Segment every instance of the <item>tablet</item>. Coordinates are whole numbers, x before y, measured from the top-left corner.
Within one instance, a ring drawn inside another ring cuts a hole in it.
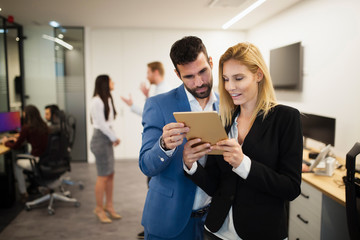
[[[201,144],[207,142],[211,144],[211,145],[215,145],[218,141],[223,140],[228,138],[228,137],[222,124],[218,113],[214,111],[215,112],[174,112],[173,114],[177,122],[181,122],[191,129],[187,134],[186,138],[189,140],[196,138],[201,138],[202,142],[198,144]],[[207,154],[214,155],[221,155],[223,151],[213,150]]]

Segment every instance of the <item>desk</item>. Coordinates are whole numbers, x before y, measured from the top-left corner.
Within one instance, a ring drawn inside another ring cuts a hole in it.
[[[3,208],[11,207],[12,205],[15,201],[15,188],[13,170],[12,161],[12,151],[7,147],[2,144],[0,144],[0,191],[1,195],[0,200],[0,207]]]
[[[336,160],[344,166],[340,169],[336,169],[333,176],[326,176],[316,175],[313,173],[302,173],[301,195],[296,199],[290,203],[289,226],[289,240],[295,239],[318,240],[335,240],[340,239],[345,240],[349,239],[347,224],[345,204],[346,203],[345,192],[345,188],[342,177],[346,175],[345,161],[341,158],[337,157]],[[308,159],[309,150],[303,150],[303,159]]]
[[[340,169],[335,169],[334,174],[332,177],[326,176],[315,175],[314,173],[302,173],[302,180],[314,187],[320,191],[327,196],[344,206],[346,201],[345,196],[345,188],[342,177],[346,175],[345,160],[336,156],[336,160],[344,166]],[[303,154],[303,159],[308,159],[308,155],[309,151],[304,149]]]
[[[4,144],[0,144],[0,154],[4,154],[9,151],[10,151],[10,148],[6,147]]]

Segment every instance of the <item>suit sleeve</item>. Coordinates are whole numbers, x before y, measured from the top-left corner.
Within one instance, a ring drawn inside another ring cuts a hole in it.
[[[281,118],[276,120],[278,122],[277,133],[280,137],[278,146],[279,150],[278,158],[276,162],[276,168],[271,168],[257,161],[252,161],[251,167],[248,178],[245,181],[260,192],[291,201],[295,199],[300,193],[301,175],[302,155],[303,149],[302,132],[300,118],[300,114],[295,108],[281,115]]]
[[[142,146],[140,151],[139,166],[142,172],[146,175],[150,177],[154,176],[158,174],[164,170],[168,166],[172,159],[172,157],[167,156],[165,152],[160,148],[159,140],[162,135],[162,128],[166,125],[164,113],[165,114],[167,113],[162,110],[159,103],[152,98],[149,98],[145,103],[142,121],[143,126],[142,141]],[[174,156],[177,150],[176,149],[172,156]]]

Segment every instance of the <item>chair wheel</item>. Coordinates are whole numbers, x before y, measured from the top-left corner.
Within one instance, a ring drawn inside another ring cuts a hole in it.
[[[74,205],[76,205],[74,206],[78,208],[79,206],[80,208],[81,203],[77,201],[77,203],[76,201]]]
[[[48,214],[50,215],[54,215],[55,213],[54,209],[50,208],[48,210]]]
[[[25,210],[27,211],[31,211],[32,209],[30,206],[26,205],[25,206]]]

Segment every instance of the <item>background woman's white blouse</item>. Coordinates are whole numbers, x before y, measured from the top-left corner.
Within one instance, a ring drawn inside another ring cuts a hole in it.
[[[107,121],[105,118],[104,109],[105,107],[103,102],[99,96],[96,96],[91,99],[91,107],[90,112],[94,128],[98,129],[108,137],[113,142],[117,140],[118,139],[115,133],[112,129],[112,124],[114,120],[113,108],[112,105],[110,97],[108,100],[109,104],[109,116]]]

